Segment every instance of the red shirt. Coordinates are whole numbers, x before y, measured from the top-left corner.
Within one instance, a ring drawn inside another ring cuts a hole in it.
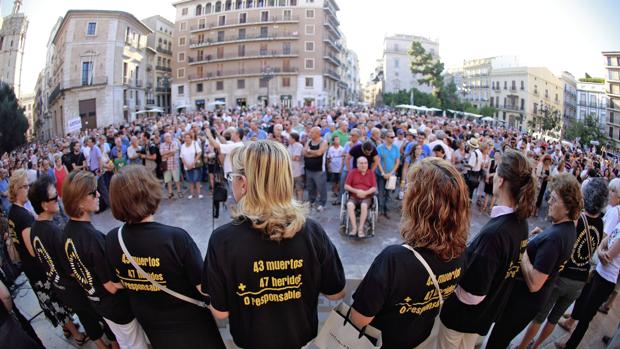
[[[346,179],[345,184],[350,186],[356,189],[359,189],[365,191],[369,189],[377,186],[375,175],[369,168],[364,175],[356,168],[353,168],[348,174]],[[350,194],[354,197],[360,199],[358,196],[353,193]]]

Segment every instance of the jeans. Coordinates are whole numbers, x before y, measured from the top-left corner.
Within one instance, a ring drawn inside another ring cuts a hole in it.
[[[386,183],[387,181],[384,177],[379,174],[376,174],[377,184],[378,188],[378,197],[379,209],[380,213],[387,213],[388,209],[387,208],[387,204],[389,200],[389,197],[390,191],[385,188]]]
[[[533,320],[539,323],[543,323],[546,317],[549,323],[555,325],[564,313],[569,307],[579,296],[586,282],[582,281],[578,281],[561,277],[556,282],[549,298]]]
[[[317,193],[319,197],[317,204],[321,206],[325,206],[327,199],[327,182],[326,173],[321,171],[310,171],[306,170],[306,177],[309,199],[310,204],[317,202]]]
[[[339,190],[340,188],[339,194],[339,199],[338,197],[339,201],[345,191],[344,186],[345,186],[346,178],[348,174],[348,173],[345,166],[342,172],[340,177]]]

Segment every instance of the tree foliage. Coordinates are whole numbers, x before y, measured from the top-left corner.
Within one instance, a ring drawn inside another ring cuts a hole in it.
[[[559,110],[553,107],[549,107],[548,109],[545,109],[538,113],[535,113],[535,115],[527,121],[528,127],[530,130],[542,132],[554,131],[558,131],[561,126],[561,116]]]
[[[444,87],[442,74],[444,69],[444,64],[439,60],[434,58],[431,53],[427,52],[419,41],[414,41],[409,51],[409,54],[411,58],[411,63],[410,67],[411,71],[414,75],[418,74],[422,76],[417,80],[419,84],[422,84],[433,87],[433,92],[435,96],[441,98],[442,91]]]
[[[387,93],[383,94],[383,100],[384,104],[392,107],[401,104],[409,104],[410,102],[411,92],[406,90],[401,90],[395,93]],[[414,103],[419,106],[433,107],[438,108],[442,108],[442,103],[438,98],[431,94],[425,93],[413,88],[414,98]]]
[[[565,138],[569,140],[579,140],[583,144],[588,144],[592,141],[598,141],[602,144],[606,143],[607,139],[601,129],[597,118],[593,113],[585,116],[585,120],[572,120],[567,127],[564,134]]]
[[[18,105],[18,101],[12,88],[7,84],[0,82],[0,153],[9,152],[18,147],[26,143],[26,132],[29,128],[28,121],[24,114],[24,109]]]

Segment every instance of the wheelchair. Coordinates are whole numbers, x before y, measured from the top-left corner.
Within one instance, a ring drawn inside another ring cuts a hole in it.
[[[378,211],[379,207],[377,194],[375,193],[372,197],[370,206],[368,208],[368,213],[365,224],[365,238],[373,237],[375,234],[376,223],[379,213]],[[349,192],[345,191],[341,198],[341,203],[339,217],[339,223],[340,221],[339,229],[340,233],[345,236],[359,238],[356,232],[356,236],[349,235],[350,225],[347,208],[347,203],[350,196]],[[359,220],[361,209],[361,204],[355,207],[355,217]]]

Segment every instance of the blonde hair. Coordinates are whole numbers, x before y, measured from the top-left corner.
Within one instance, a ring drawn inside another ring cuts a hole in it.
[[[17,193],[20,187],[25,181],[27,184],[27,171],[23,169],[19,169],[14,171],[9,180],[9,201],[14,204],[17,200]]]
[[[233,212],[233,219],[247,219],[251,221],[254,228],[264,232],[271,240],[278,241],[292,237],[302,228],[305,223],[307,212],[307,207],[294,199],[294,191],[292,169],[292,164],[288,152],[284,146],[274,141],[261,140],[252,143],[242,148],[237,148],[231,154],[231,159],[233,171],[245,175],[247,182],[247,191],[237,204]]]
[[[401,228],[401,235],[406,243],[414,247],[426,248],[432,250],[441,260],[448,261],[460,256],[465,249],[467,237],[470,225],[470,203],[467,187],[462,176],[452,164],[444,160],[430,157],[423,160],[411,168],[408,173],[409,181],[403,204]]]

